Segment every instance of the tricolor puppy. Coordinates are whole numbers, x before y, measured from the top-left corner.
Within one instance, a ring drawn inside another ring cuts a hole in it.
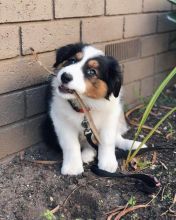
[[[55,134],[51,137],[56,137],[59,144],[63,152],[63,162],[61,172],[65,175],[76,175],[80,174],[84,171],[83,167],[83,163],[88,163],[94,160],[97,152],[88,144],[86,140],[80,140],[80,136],[83,136],[83,129],[81,125],[84,118],[84,115],[73,93],[74,89],[78,93],[90,110],[95,124],[99,132],[101,143],[98,147],[98,167],[106,171],[115,172],[118,167],[118,163],[115,154],[115,146],[128,151],[133,141],[125,139],[121,136],[128,130],[124,118],[121,100],[122,90],[122,78],[120,68],[118,63],[113,57],[107,56],[101,51],[89,45],[79,43],[65,46],[57,50],[56,62],[54,66],[56,69],[57,77],[54,77],[51,84],[52,88],[49,104],[49,116],[53,125]],[[141,142],[136,142],[134,148],[138,147]]]

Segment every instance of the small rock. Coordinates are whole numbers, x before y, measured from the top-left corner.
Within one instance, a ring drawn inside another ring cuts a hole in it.
[[[53,197],[49,196],[51,197],[49,198],[52,203],[54,201]]]

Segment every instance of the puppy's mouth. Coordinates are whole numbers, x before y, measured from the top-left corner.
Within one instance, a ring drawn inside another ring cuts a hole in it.
[[[68,88],[63,85],[60,85],[58,88],[61,93],[67,94],[70,93],[68,94],[73,94],[74,92],[74,90]]]

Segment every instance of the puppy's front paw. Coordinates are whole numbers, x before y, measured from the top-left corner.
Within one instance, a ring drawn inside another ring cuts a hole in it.
[[[107,159],[109,158],[104,159],[106,158],[102,159],[104,160],[99,161],[98,165],[99,169],[101,169],[112,173],[116,172],[116,171],[118,167],[118,163],[115,157],[114,159],[111,158]]]
[[[83,165],[81,164],[79,164],[75,162],[74,163],[64,164],[62,165],[61,172],[63,175],[78,175],[84,172]]]

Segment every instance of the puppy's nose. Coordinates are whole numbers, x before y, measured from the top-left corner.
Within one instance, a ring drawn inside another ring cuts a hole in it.
[[[61,75],[61,79],[62,83],[66,84],[73,80],[73,78],[71,74],[65,72]]]

